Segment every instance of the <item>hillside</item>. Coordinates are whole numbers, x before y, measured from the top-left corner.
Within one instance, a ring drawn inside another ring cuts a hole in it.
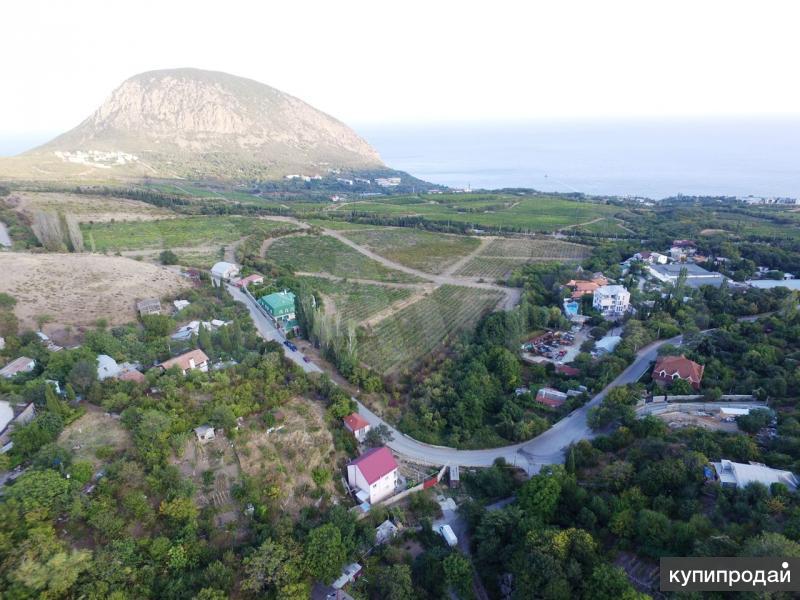
[[[378,153],[351,129],[339,121],[296,98],[262,83],[224,73],[187,68],[146,72],[132,77],[121,84],[98,109],[78,126],[42,146],[16,157],[0,160],[0,177],[42,179],[66,177],[89,180],[148,177],[179,178],[270,178],[295,173],[324,175],[332,169],[369,169],[383,166]]]

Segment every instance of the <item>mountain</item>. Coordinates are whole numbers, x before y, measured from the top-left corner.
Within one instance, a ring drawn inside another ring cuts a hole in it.
[[[343,123],[288,94],[256,81],[224,73],[185,68],[145,72],[123,82],[97,110],[77,127],[41,146],[14,158],[0,160],[0,174],[34,177],[76,177],[86,179],[141,176],[233,179],[278,177],[289,174],[323,175],[331,169],[371,169],[384,167],[379,155],[369,144]]]

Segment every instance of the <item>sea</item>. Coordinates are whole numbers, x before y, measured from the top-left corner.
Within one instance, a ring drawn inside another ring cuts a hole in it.
[[[799,118],[724,118],[653,120],[596,120],[507,122],[497,123],[431,123],[423,125],[384,125],[366,124],[356,128],[377,149],[386,164],[430,182],[462,189],[532,188],[543,191],[641,197],[659,199],[680,195],[781,197],[800,198],[800,122]]]

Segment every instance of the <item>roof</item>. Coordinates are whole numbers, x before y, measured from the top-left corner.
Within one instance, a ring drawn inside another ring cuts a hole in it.
[[[371,449],[349,463],[349,465],[356,466],[364,477],[368,484],[372,484],[398,467],[394,457],[389,449],[385,446],[380,447]]]
[[[187,370],[192,368],[190,362],[193,358],[195,366],[196,366],[209,360],[206,354],[200,349],[195,349],[163,362],[159,366],[166,370],[174,366],[178,366],[182,370]]]
[[[694,382],[699,382],[702,378],[704,370],[704,366],[688,359],[683,355],[678,356],[667,356],[659,357],[653,371],[654,374],[665,371],[668,377],[672,377],[676,372],[681,379],[689,379]]]
[[[580,373],[580,369],[568,365],[560,364],[555,367],[556,373],[568,376],[578,376]]]
[[[260,298],[259,302],[276,312],[287,310],[294,310],[295,304],[295,294],[289,291],[284,291],[280,292],[276,292]]]
[[[22,372],[26,372],[32,370],[31,362],[35,365],[35,360],[25,356],[21,356],[12,361],[0,369],[0,376],[10,378]]]
[[[203,436],[210,431],[212,433],[214,433],[214,429],[212,426],[208,425],[202,425],[195,428],[194,429],[195,433],[199,435]]]
[[[733,483],[742,488],[753,482],[757,482],[769,487],[774,483],[782,483],[793,491],[798,487],[798,481],[794,474],[788,471],[771,468],[759,463],[738,463],[723,459],[718,463],[713,464],[722,483]]]
[[[212,274],[219,277],[227,276],[228,272],[232,270],[236,271],[240,270],[239,269],[238,265],[229,262],[221,261],[214,264],[211,270]]]
[[[659,264],[648,267],[666,276],[675,277],[679,276],[682,270],[686,268],[687,277],[706,277],[711,278],[723,276],[718,273],[709,271],[693,263],[673,263],[669,264]]]
[[[542,388],[537,391],[536,400],[539,402],[553,408],[558,408],[565,402],[568,397],[566,394],[551,388]]]
[[[357,413],[353,413],[346,416],[343,420],[345,424],[351,431],[356,431],[369,426],[369,422],[363,417]]]
[[[622,285],[616,285],[604,285],[599,287],[595,290],[595,294],[608,295],[616,295],[625,294],[629,291]]]
[[[353,600],[351,596],[342,590],[338,590],[330,586],[326,586],[319,582],[316,582],[311,591],[311,600]]]
[[[124,381],[129,381],[137,383],[141,383],[146,381],[144,374],[137,370],[134,369],[123,372],[117,379]]]
[[[138,301],[136,305],[137,311],[141,314],[147,314],[156,312],[160,312],[161,308],[160,301],[156,298],[151,298]]]
[[[265,279],[262,275],[258,274],[252,274],[239,280],[236,284],[237,286],[242,287],[247,285],[251,283],[256,283],[261,282]]]
[[[120,368],[116,360],[111,356],[103,354],[99,354],[97,357],[97,371],[98,379],[101,381],[119,374]]]

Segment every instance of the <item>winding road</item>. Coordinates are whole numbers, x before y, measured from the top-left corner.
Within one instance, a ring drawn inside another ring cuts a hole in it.
[[[358,411],[372,426],[385,425],[392,434],[392,440],[386,443],[394,452],[413,462],[435,466],[452,464],[469,467],[490,467],[497,458],[504,458],[507,463],[525,470],[529,475],[537,473],[543,465],[563,463],[565,459],[565,450],[571,444],[581,440],[593,438],[594,434],[587,422],[587,415],[590,408],[599,404],[612,388],[638,381],[656,359],[658,348],[665,344],[681,345],[682,335],[670,339],[657,341],[639,350],[634,362],[584,406],[574,411],[537,437],[522,443],[488,449],[464,450],[427,444],[414,439],[400,432],[356,399]],[[225,286],[234,299],[245,304],[248,308],[258,331],[265,339],[283,342],[285,338],[275,327],[263,311],[250,297],[234,286]],[[301,353],[282,345],[285,356],[308,373],[320,373],[324,372],[315,364],[305,362]]]

